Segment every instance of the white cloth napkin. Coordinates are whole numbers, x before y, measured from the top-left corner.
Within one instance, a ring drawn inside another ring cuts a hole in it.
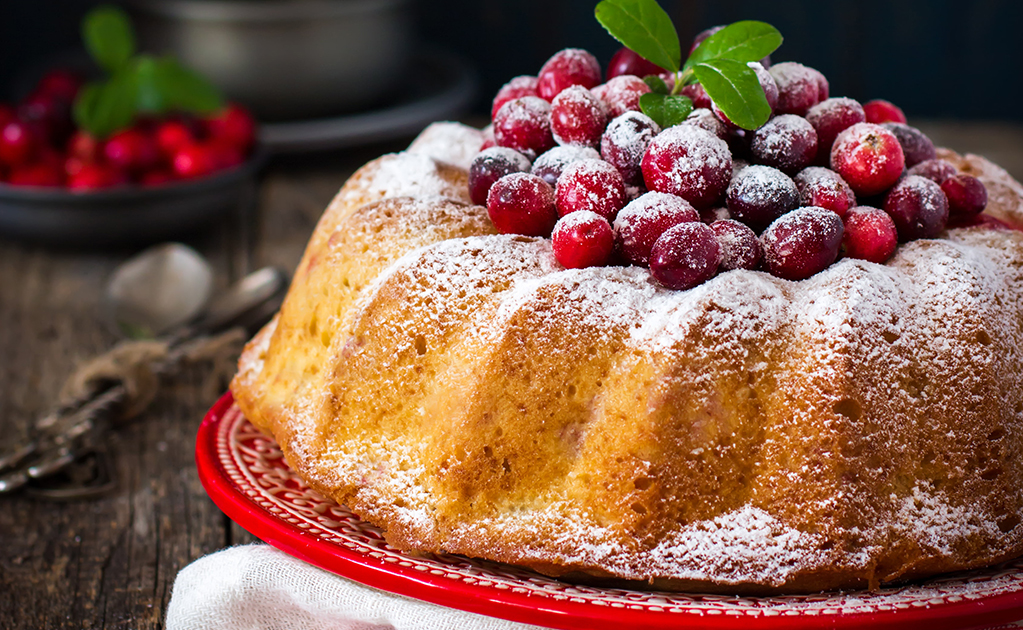
[[[543,630],[537,626],[515,623],[449,608],[373,589],[317,568],[267,545],[256,544],[229,548],[201,558],[181,570],[175,581],[166,617],[166,630],[507,630]]]

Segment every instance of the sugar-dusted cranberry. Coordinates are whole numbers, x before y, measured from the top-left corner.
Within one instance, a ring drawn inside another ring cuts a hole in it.
[[[514,99],[529,96],[537,96],[537,77],[526,75],[522,75],[514,78],[500,88],[492,101],[491,116],[492,120],[496,115],[498,110],[507,102]]]
[[[936,159],[936,150],[933,143],[927,136],[917,129],[903,123],[890,123],[880,125],[893,133],[898,140],[903,150],[906,167],[912,167],[921,162],[932,159]]]
[[[763,256],[763,248],[755,233],[745,224],[735,220],[726,219],[714,221],[710,225],[718,240],[722,254],[720,266],[725,270],[740,269],[756,269],[760,266]]]
[[[497,231],[506,234],[521,234],[529,236],[549,236],[558,218],[553,189],[540,178],[526,173],[513,173],[500,179],[491,187],[487,201],[488,214]]]
[[[255,141],[256,131],[256,121],[248,110],[237,104],[230,104],[219,112],[206,120],[206,126],[209,136],[237,147],[244,152],[248,151]]]
[[[612,119],[623,114],[628,111],[640,111],[639,99],[642,95],[651,92],[649,87],[641,78],[631,75],[622,75],[610,79],[605,83],[592,89],[592,93],[607,106],[608,116]]]
[[[38,142],[26,124],[18,120],[12,120],[0,129],[0,161],[12,167],[26,164],[31,159],[38,149]]]
[[[607,112],[602,102],[587,89],[577,85],[568,87],[556,96],[551,105],[551,129],[556,142],[563,145],[574,144],[594,147],[598,146],[608,122]]]
[[[607,127],[601,140],[601,157],[618,169],[627,185],[635,186],[643,183],[643,173],[640,164],[650,143],[661,131],[660,127],[650,118],[642,113],[629,111],[614,119]]]
[[[706,130],[696,126],[682,124],[664,130],[651,141],[642,159],[641,166],[647,189],[676,195],[685,199],[698,209],[712,206],[720,200],[731,179],[731,154],[726,143]]]
[[[939,185],[928,179],[918,176],[906,176],[887,193],[884,202],[884,210],[894,220],[901,243],[922,238],[934,238],[945,228],[949,215],[949,205],[946,197]]]
[[[956,167],[944,159],[929,159],[921,162],[910,168],[907,173],[909,175],[916,175],[924,177],[931,180],[940,185],[947,179],[957,173]]]
[[[864,103],[863,106],[867,122],[878,124],[889,122],[903,123],[907,122],[906,116],[901,109],[890,102],[885,100],[878,99]]]
[[[779,93],[776,81],[770,73],[764,66],[757,62],[748,62],[748,66],[755,72],[769,106],[773,112],[778,102]],[[735,126],[719,107],[713,102],[712,107],[713,113],[722,121],[733,128]]]
[[[727,140],[729,136],[729,129],[725,122],[718,118],[711,110],[704,108],[695,108],[689,115],[683,124],[690,124],[698,126],[710,132],[723,140]]]
[[[826,164],[830,157],[831,148],[838,134],[852,125],[866,121],[863,107],[856,101],[850,98],[838,97],[825,100],[810,108],[806,115],[806,119],[814,128],[817,134],[818,146],[818,162]]]
[[[175,154],[171,162],[172,169],[177,177],[183,179],[189,179],[203,177],[212,173],[218,167],[214,153],[208,146],[200,144],[192,144],[184,147]]]
[[[730,184],[734,182],[739,173],[751,164],[748,161],[740,158],[733,157],[732,174]]]
[[[530,172],[535,175],[540,177],[551,186],[554,187],[565,168],[570,164],[577,161],[588,159],[601,159],[600,154],[593,148],[577,145],[566,145],[554,147],[537,158],[533,163]]]
[[[891,217],[881,209],[865,206],[857,206],[849,210],[844,220],[844,230],[843,244],[846,256],[881,264],[887,261],[894,253],[898,243],[897,229]]]
[[[631,75],[639,77],[644,77],[650,75],[658,75],[665,72],[665,70],[648,61],[626,47],[622,47],[613,55],[607,69],[607,80],[609,81],[616,77],[624,75]]]
[[[976,177],[966,174],[957,174],[948,178],[940,184],[941,190],[945,193],[948,203],[950,217],[957,220],[972,218],[984,210],[987,204],[988,197],[985,185]]]
[[[761,237],[766,265],[771,274],[789,280],[803,280],[827,268],[837,259],[843,239],[843,222],[833,211],[812,206],[799,208],[779,218],[770,225]]]
[[[879,125],[871,123],[858,123],[840,133],[836,139],[831,152],[831,168],[844,178],[857,195],[870,196],[883,192],[894,184],[899,178],[904,170],[905,160],[901,145],[896,137],[890,131]]]
[[[514,150],[506,147],[493,147],[482,151],[473,159],[469,172],[469,187],[470,197],[473,203],[479,205],[487,205],[487,196],[492,185],[506,175],[518,172],[530,172],[530,162],[526,157]]]
[[[689,97],[692,100],[694,108],[712,109],[713,103],[702,84],[694,83],[682,87],[680,91],[681,95]],[[673,77],[671,82],[669,82],[669,88],[673,85]]]
[[[102,154],[109,163],[120,169],[129,173],[136,174],[152,169],[157,165],[160,159],[160,151],[154,139],[150,136],[134,128],[129,128],[114,133],[103,143]]]
[[[609,222],[603,217],[591,211],[581,211],[571,213],[559,219],[552,232],[552,247],[556,260],[565,268],[581,268],[607,265],[611,259],[614,248],[614,234]]]
[[[718,207],[714,208],[711,208],[700,211],[700,220],[704,223],[709,225],[719,220],[727,220],[733,218],[727,207]]]
[[[8,180],[10,184],[18,186],[51,187],[63,186],[64,180],[64,174],[62,169],[51,164],[38,162],[15,167],[11,171]]]
[[[774,112],[781,114],[793,114],[801,116],[805,115],[811,107],[828,98],[829,94],[829,87],[827,81],[819,71],[795,62],[784,62],[772,65],[769,71],[774,78],[778,89],[778,102]]]
[[[191,127],[182,121],[172,119],[160,123],[155,129],[154,136],[157,146],[162,154],[169,159],[181,149],[185,146],[196,141],[196,138]]]
[[[617,248],[624,260],[634,265],[647,266],[649,262],[650,252],[657,239],[668,229],[678,224],[700,220],[699,215],[689,203],[679,197],[659,192],[647,192],[625,206],[618,214],[614,222]]]
[[[602,216],[610,222],[626,202],[624,181],[616,168],[603,160],[581,160],[568,165],[559,178],[555,190],[556,204],[559,215],[564,216],[570,213],[582,210],[592,211]]]
[[[649,263],[650,272],[654,279],[664,286],[671,289],[685,290],[703,283],[715,275],[721,261],[721,249],[713,230],[705,224],[698,222],[685,222],[668,229],[656,241],[651,251]]]
[[[112,166],[100,163],[86,163],[74,174],[69,174],[67,180],[67,186],[71,191],[80,192],[102,189],[127,183],[128,179],[124,173]]]
[[[550,119],[551,105],[542,98],[528,96],[511,100],[504,104],[495,116],[493,123],[495,140],[499,146],[511,148],[521,152],[531,158],[543,153],[556,144],[552,133]]]
[[[793,175],[812,163],[817,155],[818,143],[816,132],[811,124],[804,118],[794,115],[780,115],[773,118],[753,133],[750,149],[755,161],[778,169],[789,175]]]
[[[781,171],[771,167],[760,165],[754,165],[742,170],[731,183],[727,192],[727,201],[728,209],[732,217],[750,226],[753,230],[760,232],[774,220],[799,206],[800,198],[796,185],[791,178]]]
[[[599,63],[592,54],[585,50],[569,48],[559,51],[543,65],[538,76],[537,91],[538,96],[548,101],[552,101],[561,91],[573,85],[581,85],[587,89],[597,86],[601,81],[601,71]]]
[[[835,172],[829,169],[821,167],[808,167],[795,176],[794,181],[800,193],[800,205],[821,207],[831,210],[840,216],[844,218],[848,210],[857,205],[855,194],[849,185]]]

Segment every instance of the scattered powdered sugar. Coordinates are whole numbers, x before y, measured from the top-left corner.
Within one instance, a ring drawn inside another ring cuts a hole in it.
[[[731,179],[732,159],[727,143],[699,126],[682,124],[664,130],[651,141],[643,158],[643,173],[649,187],[653,190],[679,195],[697,207],[706,207],[721,196]]]
[[[813,127],[806,119],[794,115],[784,114],[771,119],[754,133],[750,148],[751,152],[758,161],[778,168],[789,173],[793,173],[801,169],[812,161],[816,155],[818,145],[816,132]]]
[[[600,160],[600,154],[594,149],[590,147],[577,145],[563,145],[552,148],[541,155],[532,164],[531,172],[542,179],[553,187],[564,170],[568,165],[574,162],[587,159]]]
[[[828,82],[821,73],[816,70],[795,62],[774,63],[768,71],[775,80],[779,92],[776,113],[803,115],[814,105],[828,98],[829,94]]]
[[[695,108],[689,115],[683,124],[691,124],[702,128],[710,132],[722,140],[726,140],[729,135],[729,129],[710,109],[702,108]]]
[[[437,162],[430,156],[420,153],[403,152],[382,157],[376,163],[376,168],[370,171],[368,178],[360,183],[361,190],[365,194],[378,198],[413,196],[421,198],[444,197],[459,199],[450,194],[451,184],[439,174]]]
[[[629,111],[612,120],[605,130],[601,140],[601,157],[618,169],[626,183],[632,185],[642,184],[643,180],[640,164],[649,144],[661,131],[657,123],[642,113]]]
[[[417,137],[407,149],[406,153],[422,154],[463,169],[468,169],[474,157],[481,149],[484,139],[481,132],[471,127],[453,122],[437,122],[431,124],[422,132]]]

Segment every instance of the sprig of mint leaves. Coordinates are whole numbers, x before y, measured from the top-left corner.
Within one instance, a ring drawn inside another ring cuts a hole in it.
[[[100,68],[108,75],[106,79],[89,83],[82,88],[74,103],[73,116],[77,126],[98,138],[103,138],[120,129],[130,126],[140,113],[162,115],[171,111],[178,111],[205,114],[215,112],[223,106],[223,100],[218,90],[199,74],[185,67],[172,57],[137,54],[134,32],[129,19],[123,10],[113,6],[98,6],[87,13],[82,22],[82,35],[87,51]]]
[[[714,102],[733,123],[747,130],[759,128],[770,118],[771,110],[755,73],[746,63],[758,61],[776,50],[784,40],[779,31],[769,24],[757,21],[740,21],[727,26],[705,39],[683,63],[678,35],[671,19],[655,0],[602,0],[595,8],[596,19],[615,39],[648,61],[674,74],[674,86],[671,90],[661,77],[649,76],[644,79],[651,88],[651,92],[640,97],[640,106],[643,112],[663,128],[682,123],[692,110],[692,100],[680,94],[682,87],[699,82]]]

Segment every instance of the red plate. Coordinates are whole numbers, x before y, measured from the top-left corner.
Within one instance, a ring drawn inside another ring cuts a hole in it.
[[[1023,558],[991,569],[958,574],[918,584],[879,591],[757,598],[607,589],[568,584],[516,567],[450,555],[408,556],[388,546],[377,528],[309,488],[287,465],[277,444],[247,421],[228,392],[211,408],[198,432],[196,454],[199,475],[210,497],[229,517],[256,536],[291,555],[342,576],[382,590],[480,614],[560,629],[617,630],[624,628],[760,629],[859,628],[987,628],[1023,619]]]

